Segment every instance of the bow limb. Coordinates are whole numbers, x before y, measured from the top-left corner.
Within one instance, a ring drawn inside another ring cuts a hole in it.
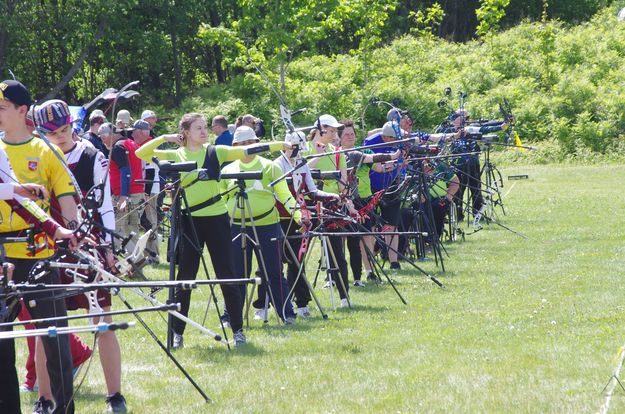
[[[300,207],[300,211],[302,216],[302,221],[305,227],[304,236],[301,240],[300,245],[298,252],[298,260],[301,264],[301,262],[306,253],[308,249],[309,235],[309,230],[311,223],[311,215],[307,208],[303,194],[301,191],[299,191],[296,198],[297,203]]]

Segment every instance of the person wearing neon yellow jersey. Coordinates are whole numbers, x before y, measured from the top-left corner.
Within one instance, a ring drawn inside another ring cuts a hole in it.
[[[78,212],[74,197],[76,193],[71,178],[63,165],[64,161],[58,158],[42,139],[33,136],[26,123],[26,115],[32,103],[29,91],[22,83],[14,80],[6,80],[0,83],[0,130],[5,133],[0,142],[0,148],[5,151],[12,166],[16,182],[27,182],[41,185],[59,202],[62,216],[67,225],[77,225]],[[67,335],[61,335],[55,338],[47,337],[42,338],[52,385],[52,396],[55,400],[58,412],[74,413],[73,392],[72,361]],[[15,265],[13,279],[19,283],[26,281],[30,271],[39,260],[49,258],[55,254],[55,247],[53,237],[54,231],[48,231],[45,226],[46,216],[40,209],[35,216],[45,225],[35,229],[35,249],[30,249],[27,243],[4,243],[7,261]],[[66,316],[66,307],[63,299],[52,299],[45,293],[25,294],[24,301],[29,308],[32,317],[37,319]],[[14,206],[2,201],[0,205],[0,237],[25,236],[32,223],[20,214],[15,214]],[[37,281],[41,283],[60,283],[58,271],[49,271]],[[12,340],[3,340],[0,351],[4,359],[14,355]],[[0,364],[1,377],[8,378],[7,382],[12,383],[13,373],[3,360]],[[54,324],[59,327],[67,326],[67,321],[59,321],[36,324],[39,329]],[[53,404],[42,397],[37,403]],[[38,203],[46,203],[44,208],[49,208],[47,201],[41,198]]]
[[[178,162],[196,161],[198,167],[202,167],[209,180],[197,181],[198,171],[181,174],[181,185],[185,187],[187,206],[183,206],[183,218],[181,224],[181,234],[197,234],[201,250],[207,246],[217,278],[222,279],[235,278],[230,236],[230,224],[226,204],[220,193],[219,175],[222,164],[240,159],[251,153],[282,149],[286,144],[279,142],[237,148],[208,144],[208,128],[206,118],[197,112],[183,115],[179,124],[179,134],[164,135],[146,143],[135,152],[138,157],[147,161],[155,156],[162,160]],[[234,335],[235,346],[246,344],[242,321],[243,298],[238,287],[233,285],[220,285],[225,304],[230,314],[230,325]],[[201,254],[190,239],[182,236],[178,254],[178,280],[194,280],[197,275]],[[181,303],[181,314],[188,315],[191,292],[187,290],[177,289],[175,295],[175,302]],[[182,348],[185,323],[174,318],[174,348]],[[164,141],[179,145],[178,149],[162,150],[157,149]]]
[[[308,136],[311,141],[311,154],[322,155],[312,159],[307,163],[311,169],[316,168],[322,171],[340,171],[340,180],[323,180],[323,185],[318,187],[327,192],[347,196],[345,193],[347,180],[346,158],[343,153],[333,154],[338,149],[331,143],[338,141],[338,129],[343,127],[334,116],[326,114],[320,116],[315,123],[315,127]],[[332,251],[329,255],[332,280],[337,285],[342,307],[351,307],[348,295],[349,286],[347,264],[345,258],[343,237],[328,237]],[[357,215],[352,202],[348,198],[344,198],[346,206],[350,214]]]
[[[243,233],[242,213],[245,217],[245,233],[258,243],[257,258],[264,282],[258,289],[258,299],[252,304],[257,310],[257,316],[263,315],[261,319],[266,319],[265,308],[267,296],[285,325],[294,323],[295,317],[292,304],[288,298],[290,287],[282,273],[282,252],[280,238],[282,234],[279,222],[280,218],[276,203],[276,198],[291,212],[296,222],[301,222],[301,213],[296,207],[296,203],[289,190],[285,180],[278,181],[272,188],[269,184],[282,175],[282,171],[273,161],[251,154],[224,167],[221,173],[234,173],[262,171],[262,178],[258,180],[245,180],[245,190],[251,211],[247,210],[248,204],[237,198],[238,185],[236,179],[221,180],[222,189],[232,216],[231,236],[233,240],[232,247],[234,254],[236,275],[240,278],[249,278],[253,245],[249,242],[245,252],[242,247],[242,241],[237,236],[244,237]],[[241,126],[235,130],[232,147],[239,147],[260,142],[251,126]],[[240,208],[242,203],[244,208],[243,213]],[[245,294],[244,286],[241,293]]]

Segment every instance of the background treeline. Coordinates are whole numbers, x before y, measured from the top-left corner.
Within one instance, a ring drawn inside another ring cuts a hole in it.
[[[241,0],[202,1],[190,0],[45,1],[29,2],[5,0],[0,29],[0,70],[8,77],[9,68],[41,98],[56,96],[74,103],[85,103],[107,87],[119,87],[131,80],[141,80],[141,100],[130,104],[130,110],[152,105],[175,116],[184,111],[198,110],[211,115],[222,113],[232,118],[247,111],[268,119],[277,119],[277,100],[253,66],[261,67],[277,90],[283,94],[291,108],[308,107],[309,111],[294,120],[301,125],[312,121],[317,113],[330,112],[339,117],[352,117],[372,128],[381,122],[385,109],[368,103],[373,96],[396,103],[414,113],[419,127],[430,130],[447,113],[437,105],[446,86],[454,91],[449,103],[457,106],[456,92],[467,92],[467,106],[475,117],[498,117],[498,102],[506,95],[513,107],[522,137],[529,140],[554,140],[563,153],[620,151],[620,136],[625,134],[625,22],[618,22],[615,15],[624,2],[603,0],[458,0],[454,1],[328,0],[285,0],[269,1]]]

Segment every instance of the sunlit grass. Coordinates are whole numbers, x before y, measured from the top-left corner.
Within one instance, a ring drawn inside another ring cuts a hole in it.
[[[134,413],[255,412],[596,412],[603,401],[601,390],[611,375],[619,347],[625,342],[623,286],[623,215],[625,196],[622,187],[623,166],[588,167],[572,166],[508,166],[503,175],[529,174],[529,180],[518,181],[505,200],[508,215],[500,216],[503,224],[529,237],[524,239],[494,224],[447,248],[446,273],[441,273],[431,261],[418,264],[446,284],[443,290],[405,264],[393,278],[409,305],[403,305],[388,285],[351,290],[356,309],[331,311],[328,291],[319,288],[315,291],[329,312],[329,319],[324,321],[316,310],[311,320],[300,320],[292,327],[278,327],[274,314],[269,324],[251,320],[246,347],[230,351],[192,328],[187,329],[184,349],[174,354],[214,402],[208,406],[141,327],[119,333],[124,359],[123,393]],[[95,360],[76,398],[78,413],[103,412],[105,391],[99,361]],[[194,291],[191,318],[202,322],[209,294],[207,287]],[[161,338],[165,339],[165,323],[157,314],[144,317]],[[613,413],[625,409],[625,394],[617,389],[612,404]],[[216,313],[211,305],[207,327],[217,330]],[[165,266],[146,273],[154,278],[167,278]],[[34,398],[23,394],[23,410],[27,412]],[[146,306],[140,299],[125,293],[135,306]],[[313,279],[315,259],[309,263],[309,275]],[[506,180],[505,193],[513,182]],[[122,308],[120,301],[114,301],[115,308]],[[23,350],[18,363],[23,367]]]

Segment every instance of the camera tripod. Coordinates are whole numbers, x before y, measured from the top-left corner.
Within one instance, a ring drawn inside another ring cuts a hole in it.
[[[484,184],[486,188],[485,192],[484,203],[487,223],[491,219],[496,219],[496,206],[500,207],[504,216],[506,214],[501,193],[501,189],[504,185],[502,176],[500,172],[490,160],[490,153],[492,144],[489,140],[490,136],[483,136],[485,149],[484,154],[484,163],[480,172],[480,176],[484,178]]]
[[[248,277],[251,272],[251,257],[253,252],[257,259],[259,272],[263,281],[258,290],[260,300],[264,301],[262,310],[263,320],[267,322],[269,305],[272,304],[278,318],[282,323],[286,323],[288,318],[295,316],[288,298],[288,285],[282,274],[281,261],[278,257],[278,268],[272,268],[276,258],[271,258],[272,269],[267,265],[270,243],[275,243],[277,249],[279,245],[278,240],[283,233],[278,223],[260,226],[255,222],[273,213],[273,205],[270,210],[254,217],[247,191],[245,180],[262,180],[262,171],[255,172],[240,172],[229,174],[222,174],[222,178],[231,178],[236,180],[236,187],[231,190],[236,190],[236,202],[232,210],[233,224],[232,239],[233,243],[240,239],[240,248],[243,258],[236,257],[234,261],[243,260],[242,277]],[[255,287],[249,294],[242,292],[245,298],[246,310],[245,315],[249,326],[249,312],[255,292]],[[263,238],[259,237],[259,228],[262,228]],[[239,218],[235,219],[235,211],[239,211]],[[234,227],[240,220],[239,229]]]

